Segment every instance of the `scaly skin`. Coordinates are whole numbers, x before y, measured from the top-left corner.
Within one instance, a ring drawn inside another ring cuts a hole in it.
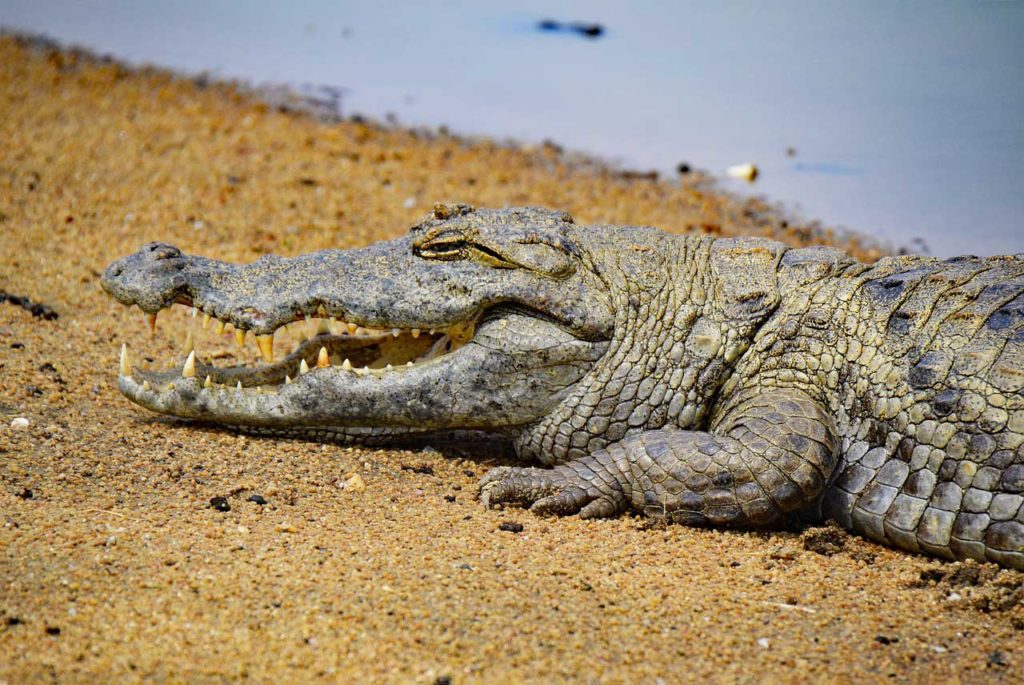
[[[120,301],[154,311],[175,301],[198,305],[237,326],[265,333],[322,305],[333,315],[365,326],[471,330],[466,347],[398,373],[322,368],[268,394],[201,386],[197,377],[175,379],[123,369],[120,388],[132,399],[154,410],[235,425],[260,432],[377,443],[452,430],[485,431],[509,440],[521,457],[546,466],[494,468],[480,483],[485,504],[518,503],[542,513],[611,516],[628,509],[692,525],[761,526],[789,517],[828,517],[881,543],[947,558],[974,558],[1024,570],[1024,257],[958,258],[894,257],[866,266],[831,248],[792,249],[771,240],[672,236],[636,227],[576,227],[566,215],[534,209],[494,210],[440,207],[407,237],[360,251],[323,253],[238,267],[186,256],[167,246],[151,246],[109,268],[103,284]],[[310,344],[254,380],[251,372],[201,367],[223,382],[265,383],[317,354]],[[353,341],[331,337],[331,357],[361,350]],[[146,255],[165,253],[170,266]]]

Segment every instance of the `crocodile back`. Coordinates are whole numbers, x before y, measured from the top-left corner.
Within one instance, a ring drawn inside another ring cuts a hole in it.
[[[888,258],[871,267],[851,267],[825,289],[838,304],[835,319],[841,330],[837,345],[843,361],[831,395],[842,440],[842,453],[836,479],[824,497],[824,513],[869,537],[910,550],[954,558],[986,559],[1024,569],[1024,316],[1024,260],[1021,256],[982,258],[971,257],[943,260],[915,257]]]

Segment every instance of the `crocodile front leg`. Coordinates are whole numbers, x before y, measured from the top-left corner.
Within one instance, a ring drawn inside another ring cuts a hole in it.
[[[838,458],[834,424],[821,406],[800,390],[784,390],[748,399],[731,410],[715,428],[714,433],[676,430],[656,430],[635,434],[583,458],[550,469],[499,467],[486,474],[481,483],[481,499],[487,505],[502,503],[528,504],[533,512],[564,514],[578,513],[585,518],[610,516],[630,508],[646,514],[692,525],[765,525],[788,513],[816,506]]]

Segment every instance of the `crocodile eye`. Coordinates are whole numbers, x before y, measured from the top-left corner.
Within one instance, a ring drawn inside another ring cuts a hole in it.
[[[442,234],[414,248],[414,252],[417,256],[428,259],[445,260],[463,259],[466,255],[469,247],[469,242],[459,234]]]

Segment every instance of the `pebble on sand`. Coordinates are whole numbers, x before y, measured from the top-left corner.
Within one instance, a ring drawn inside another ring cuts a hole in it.
[[[217,496],[210,499],[209,502],[210,506],[218,511],[225,512],[230,511],[231,509],[230,505],[226,498],[221,496]]]
[[[731,177],[750,182],[755,181],[759,174],[759,169],[754,163],[745,163],[731,166],[726,169],[726,174]]]
[[[17,417],[11,421],[10,426],[11,431],[20,431],[27,430],[30,424],[29,419],[22,417]]]

